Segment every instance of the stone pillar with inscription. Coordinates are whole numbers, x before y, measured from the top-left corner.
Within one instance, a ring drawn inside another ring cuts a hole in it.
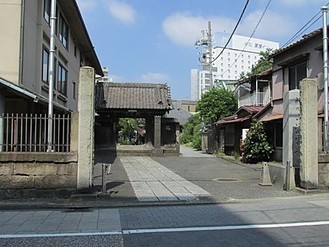
[[[300,159],[301,163],[300,168],[301,187],[307,189],[314,189],[318,188],[318,121],[317,100],[318,96],[317,81],[316,79],[305,79],[300,82],[300,95],[301,115],[300,120],[301,132],[300,130],[301,138],[301,150]]]
[[[92,169],[94,161],[94,119],[95,115],[94,108],[95,75],[94,69],[91,67],[80,67],[79,89],[78,110],[79,114],[78,141],[78,159],[77,182],[77,188],[79,189],[90,188],[92,185],[92,177],[93,179]]]

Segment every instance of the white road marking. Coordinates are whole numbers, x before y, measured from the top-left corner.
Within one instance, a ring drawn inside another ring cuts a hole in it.
[[[74,233],[63,233],[41,234],[0,234],[0,239],[17,238],[31,238],[54,237],[65,237],[88,236],[115,235],[143,234],[156,233],[167,233],[180,232],[213,231],[238,230],[258,229],[262,229],[281,228],[295,227],[316,226],[329,225],[329,221],[315,221],[311,222],[300,222],[286,223],[264,224],[238,225],[217,226],[207,227],[193,227],[171,228],[166,228],[144,229],[130,229],[119,231],[98,232]]]
[[[329,221],[317,221],[315,222],[304,222],[286,223],[266,224],[244,225],[213,226],[209,227],[192,227],[174,228],[170,228],[148,229],[139,229],[127,230],[123,230],[123,234],[137,234],[156,233],[160,233],[183,232],[206,231],[215,231],[234,230],[255,229],[278,228],[297,227],[310,226],[314,226],[329,225]]]

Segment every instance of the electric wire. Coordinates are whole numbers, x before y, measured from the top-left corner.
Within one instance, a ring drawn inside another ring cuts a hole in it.
[[[318,21],[321,17],[322,16],[318,17],[318,19],[317,17],[321,12],[321,10],[319,11],[304,25],[285,43],[282,47],[284,47],[289,44],[293,41],[303,33],[307,30]],[[317,19],[313,22],[312,22],[316,17]],[[329,1],[326,5],[327,6],[329,5]],[[307,28],[307,26],[309,23],[310,25]]]
[[[266,13],[269,6],[272,0],[269,0],[263,12],[254,29],[247,42],[246,42],[244,47],[239,54],[236,59],[228,69],[221,74],[223,75],[229,71],[237,61],[245,50],[247,46],[247,45],[255,33],[259,26],[262,20],[265,15],[265,13]]]
[[[237,28],[240,23],[242,18],[249,3],[249,0],[247,0],[243,9],[241,13],[237,23],[236,23],[235,27],[232,32],[222,51],[211,61],[210,60],[210,65],[219,58],[228,45],[232,38]]]

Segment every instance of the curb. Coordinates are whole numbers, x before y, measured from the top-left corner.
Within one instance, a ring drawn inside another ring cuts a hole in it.
[[[226,200],[221,200],[211,199],[207,197],[192,201],[153,201],[145,202],[137,201],[137,199],[132,200],[124,199],[119,200],[106,197],[106,199],[98,197],[93,200],[78,199],[73,200],[53,199],[55,201],[36,200],[26,201],[10,199],[7,201],[0,201],[0,210],[70,210],[75,211],[93,209],[116,208],[141,207],[181,206],[190,206],[207,205],[226,204],[249,203],[262,201],[277,200],[304,199],[324,199],[329,200],[329,191],[322,191],[312,191],[312,193],[300,193],[300,195],[286,197],[269,197],[259,198],[239,199],[229,198]],[[57,201],[62,200],[61,203]]]

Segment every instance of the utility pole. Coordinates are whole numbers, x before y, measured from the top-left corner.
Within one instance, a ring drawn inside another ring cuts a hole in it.
[[[208,21],[208,33],[207,31],[208,37],[208,45],[209,59],[208,64],[209,68],[210,82],[210,88],[214,87],[213,86],[213,82],[212,65],[213,60],[212,51],[212,36],[211,23],[212,22]]]
[[[51,0],[51,7],[50,28],[50,46],[49,65],[48,69],[49,73],[49,78],[48,76],[49,82],[48,95],[49,99],[48,106],[48,127],[47,144],[48,142],[47,152],[49,152],[53,151],[53,141],[52,137],[53,129],[53,93],[55,74],[55,65],[54,67],[55,59],[55,44],[56,12],[56,0]]]
[[[328,7],[324,5],[321,9],[323,14],[323,63],[324,83],[324,152],[327,153],[329,152],[329,148],[328,146],[329,142],[328,137],[328,86],[328,46],[327,41],[328,43],[327,30],[327,15]]]
[[[206,70],[209,72],[210,86],[212,89],[214,81],[213,83],[212,63],[213,62],[212,49],[212,36],[211,23],[212,22],[208,21],[208,29],[206,30],[202,30],[203,37],[196,41],[195,45],[201,47],[203,47],[205,50],[199,59],[200,63],[202,63],[205,70]]]

